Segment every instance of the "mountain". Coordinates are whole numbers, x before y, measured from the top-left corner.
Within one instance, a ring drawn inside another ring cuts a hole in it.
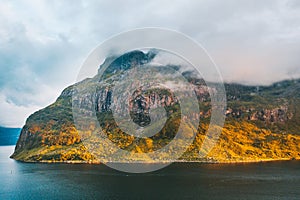
[[[16,144],[21,131],[21,129],[19,128],[12,128],[0,127],[0,146],[7,145],[14,145]]]
[[[144,138],[140,138],[127,134],[119,125],[127,125],[125,120],[117,122],[112,111],[120,112],[126,109],[124,104],[115,105],[116,101],[122,100],[126,92],[120,94],[117,100],[113,98],[114,93],[112,89],[116,84],[135,70],[144,70],[146,79],[151,79],[153,70],[166,75],[165,84],[170,83],[185,94],[183,98],[188,99],[193,98],[186,92],[179,79],[173,82],[173,77],[167,76],[182,68],[178,65],[159,66],[151,64],[157,53],[152,51],[145,53],[141,51],[133,51],[123,55],[110,57],[101,65],[109,67],[100,75],[100,69],[96,76],[82,81],[65,89],[54,103],[45,108],[34,113],[28,118],[19,138],[14,153],[11,157],[17,160],[29,162],[60,162],[64,161],[83,162],[100,162],[99,157],[107,158],[113,152],[106,143],[99,146],[99,127],[94,123],[84,124],[85,128],[78,130],[75,126],[72,111],[72,103],[80,112],[85,114],[85,118],[80,121],[90,121],[94,113],[89,110],[94,107],[96,116],[104,135],[119,148],[131,153],[150,153],[170,144],[178,130],[183,130],[183,136],[189,137],[192,133],[197,135],[180,160],[186,161],[233,162],[241,162],[269,160],[281,160],[300,159],[300,80],[288,80],[275,83],[269,86],[249,86],[231,83],[226,83],[225,87],[227,98],[227,108],[224,112],[226,119],[218,142],[205,158],[198,157],[209,126],[212,108],[209,90],[215,89],[211,83],[209,88],[204,80],[194,76],[193,72],[181,70],[181,74],[187,79],[196,95],[200,111],[195,110],[187,104],[189,117],[191,120],[200,119],[200,123],[194,125],[180,117],[183,115],[178,98],[170,90],[154,88],[145,90],[141,87],[132,93],[132,98],[129,103],[130,111],[130,116],[134,123],[146,129],[153,119],[154,127],[160,127],[160,121],[150,117],[150,107],[157,108],[161,106],[165,108],[167,117],[164,125],[157,134]],[[140,77],[134,77],[130,85],[139,85]],[[81,140],[88,138],[92,142],[91,146],[85,146]],[[181,148],[176,147],[171,151],[175,152]],[[95,150],[91,153],[87,150],[91,148]],[[161,159],[167,161],[167,157],[162,156]],[[147,160],[147,157],[141,157],[140,160]],[[154,67],[148,72],[149,66]],[[76,96],[80,92],[84,95]],[[179,138],[177,142],[182,142]]]

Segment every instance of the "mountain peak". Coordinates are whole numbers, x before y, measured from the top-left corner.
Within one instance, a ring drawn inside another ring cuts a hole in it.
[[[100,66],[98,70],[98,74],[100,73],[102,69],[106,69],[105,70],[104,74],[108,74],[115,73],[122,70],[127,70],[134,66],[148,64],[146,63],[150,63],[157,54],[158,53],[154,51],[156,50],[150,50],[146,53],[140,50],[134,50],[129,52],[122,55],[113,55],[106,58],[104,62]]]

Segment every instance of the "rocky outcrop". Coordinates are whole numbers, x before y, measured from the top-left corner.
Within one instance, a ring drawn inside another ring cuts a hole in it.
[[[117,105],[116,109],[120,111],[125,109],[125,105],[114,102],[112,86],[118,80],[130,69],[134,67],[141,67],[152,61],[156,54],[153,50],[147,53],[139,51],[134,51],[118,57],[110,57],[102,64],[108,66],[101,77],[97,75],[93,78],[85,80],[75,85],[87,86],[97,84],[95,92],[82,95],[72,99],[72,95],[78,92],[74,86],[67,87],[52,105],[34,113],[27,119],[26,124],[23,128],[12,157],[18,160],[27,161],[56,161],[75,160],[90,161],[94,159],[86,150],[81,141],[73,122],[72,103],[83,110],[86,116],[93,116],[89,108],[95,108],[97,115],[104,125],[104,120],[111,120],[111,110],[113,105]],[[293,80],[266,86],[257,87],[234,84],[225,84],[228,106],[224,113],[226,117],[226,125],[220,140],[220,144],[224,144],[228,152],[215,157],[219,159],[238,158],[238,149],[241,155],[246,156],[245,152],[249,152],[256,158],[286,158],[297,157],[299,148],[295,147],[299,138],[300,123],[299,108],[299,80]],[[132,94],[129,104],[130,116],[136,124],[146,127],[150,122],[150,110],[159,107],[167,108],[167,115],[174,121],[169,121],[162,131],[161,137],[157,136],[155,142],[152,137],[145,140],[135,140],[127,135],[122,134],[115,126],[105,126],[111,132],[107,135],[112,141],[116,141],[122,148],[131,151],[152,151],[168,143],[175,136],[169,133],[178,129],[180,106],[176,97],[170,90],[148,90],[138,89]],[[194,119],[201,118],[196,139],[182,159],[197,160],[196,152],[201,148],[202,141],[208,126],[211,113],[211,108],[209,91],[214,89],[207,86],[204,80],[194,77],[192,72],[183,72],[182,74],[191,84],[199,102],[200,112],[190,111],[189,116]],[[277,142],[281,145],[279,150],[273,149]],[[270,154],[266,151],[281,151],[279,153]],[[230,142],[233,146],[226,146],[225,141]],[[271,141],[272,145],[267,138],[278,138]],[[190,130],[188,124],[185,130]],[[95,127],[90,127],[92,133]],[[180,67],[173,65],[173,69]],[[235,138],[230,134],[237,134]],[[113,121],[107,121],[108,125]],[[240,141],[235,140],[240,137]],[[184,90],[183,86],[180,90]]]

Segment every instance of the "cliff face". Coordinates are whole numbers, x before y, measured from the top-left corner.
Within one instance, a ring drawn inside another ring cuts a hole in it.
[[[270,86],[257,87],[234,84],[225,84],[228,104],[225,112],[226,118],[225,125],[218,143],[204,160],[215,161],[249,161],[275,159],[300,159],[300,107],[300,80],[278,82]],[[131,118],[136,124],[146,127],[150,122],[150,110],[161,105],[166,109],[168,119],[165,126],[157,135],[144,139],[137,139],[121,131],[114,121],[111,112],[113,102],[112,93],[112,85],[123,77],[124,73],[134,67],[140,67],[152,61],[155,56],[153,52],[145,53],[138,51],[134,51],[116,58],[108,58],[103,65],[109,65],[102,77],[96,76],[78,83],[83,86],[98,83],[96,92],[73,100],[73,102],[89,114],[86,108],[95,107],[98,119],[108,138],[121,148],[133,152],[149,152],[154,151],[169,143],[173,138],[180,123],[180,106],[176,97],[171,91],[154,89],[146,92],[142,90],[136,90],[129,104]],[[76,161],[99,162],[94,156],[90,154],[82,143],[73,121],[72,108],[72,95],[76,91],[74,86],[70,86],[63,91],[54,104],[32,114],[27,120],[23,128],[12,157],[17,160],[33,162],[38,161]],[[201,119],[194,142],[188,149],[181,159],[186,160],[200,160],[198,153],[208,127],[211,111],[209,89],[203,80],[192,77],[190,72],[183,72],[192,86],[198,100],[200,112],[190,112],[190,118]],[[188,135],[192,130],[185,124],[185,129]],[[96,131],[92,124],[89,132]],[[118,110],[124,109],[124,105],[119,105]],[[170,68],[179,69],[177,65]]]

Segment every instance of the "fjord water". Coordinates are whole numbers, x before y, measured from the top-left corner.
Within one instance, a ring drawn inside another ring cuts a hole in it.
[[[142,174],[130,174],[118,172],[103,165],[77,164],[53,164],[31,163],[21,163],[8,158],[13,152],[14,146],[0,146],[0,199],[115,199],[231,199],[261,199],[265,200],[272,199],[300,199],[300,161],[294,161],[244,164],[211,164],[189,163],[175,163],[161,170],[154,172]]]

